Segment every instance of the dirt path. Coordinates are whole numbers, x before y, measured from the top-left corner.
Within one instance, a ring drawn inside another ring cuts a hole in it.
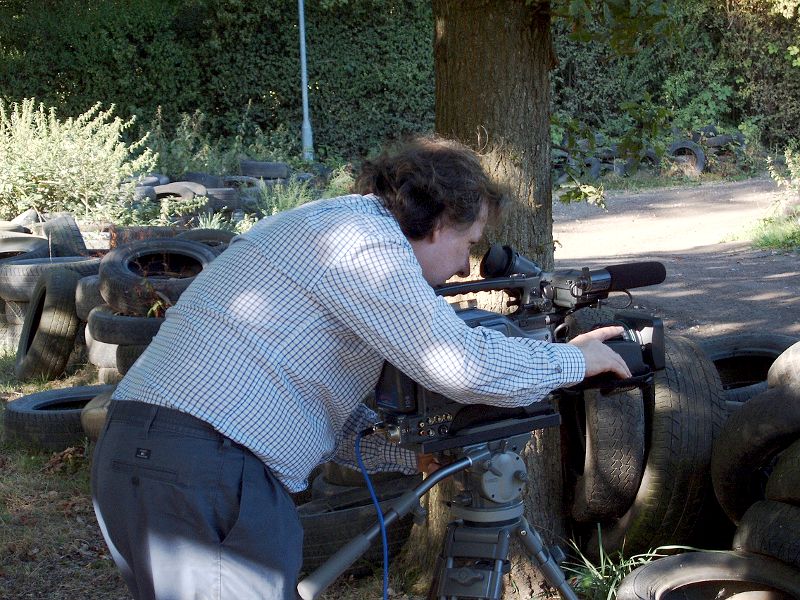
[[[667,279],[662,285],[633,290],[635,304],[652,311],[663,319],[668,330],[700,337],[738,331],[771,331],[800,336],[800,253],[752,249],[745,237],[747,229],[766,215],[777,196],[771,180],[749,180],[742,182],[704,185],[699,187],[659,190],[630,194],[612,194],[607,200],[607,211],[583,204],[554,204],[554,237],[557,242],[555,257],[557,268],[589,266],[594,267],[640,260],[659,260],[667,267]]]

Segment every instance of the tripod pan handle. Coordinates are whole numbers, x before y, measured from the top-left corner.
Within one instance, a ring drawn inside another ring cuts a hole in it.
[[[364,533],[358,535],[338,551],[321,566],[297,584],[298,595],[304,600],[314,600],[329,586],[352,564],[368,550],[371,543],[371,537]]]

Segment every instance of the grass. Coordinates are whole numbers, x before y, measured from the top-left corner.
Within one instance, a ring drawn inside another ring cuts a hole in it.
[[[0,598],[66,600],[89,597],[101,600],[126,599],[130,597],[108,553],[95,520],[89,492],[90,448],[88,444],[53,454],[38,452],[2,441],[0,445]],[[36,391],[94,383],[96,372],[92,367],[74,369],[68,378],[52,382],[19,383],[14,376],[14,354],[0,354],[0,417],[7,402]]]
[[[762,248],[769,248],[783,250],[793,250],[800,247],[800,218],[797,217],[793,218],[771,218],[763,219],[752,231],[751,236],[754,246]]]
[[[674,169],[665,170],[659,173],[654,173],[645,169],[642,169],[633,174],[624,176],[609,173],[602,178],[603,185],[607,191],[623,192],[633,192],[660,188],[697,187],[704,184],[712,183],[742,181],[752,178],[754,175],[741,172],[730,174],[711,173],[705,172],[698,176],[689,175]]]
[[[659,558],[684,551],[695,551],[699,549],[686,546],[673,545],[661,546],[646,552],[627,557],[618,552],[608,555],[600,545],[600,559],[599,564],[595,564],[582,553],[580,549],[574,542],[570,542],[573,558],[564,564],[563,568],[572,587],[580,597],[589,600],[614,600],[616,596],[616,590],[626,576],[639,567],[649,563]]]

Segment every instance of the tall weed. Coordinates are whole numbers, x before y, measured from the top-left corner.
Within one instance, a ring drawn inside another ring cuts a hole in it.
[[[619,553],[607,554],[600,545],[599,563],[595,563],[583,554],[580,549],[575,543],[571,542],[572,550],[576,558],[564,564],[563,568],[571,585],[581,598],[588,600],[614,600],[617,596],[616,591],[624,579],[634,570],[659,558],[682,551],[693,551],[698,549],[690,547],[674,545],[658,547],[647,552],[626,557]]]
[[[292,177],[286,184],[266,185],[257,187],[255,201],[257,208],[265,217],[300,206],[317,198],[316,194],[307,181],[302,181]]]
[[[285,125],[281,125],[271,132],[265,132],[254,122],[249,105],[244,111],[233,135],[223,138],[213,137],[206,115],[199,110],[190,115],[182,114],[176,127],[172,128],[165,124],[159,106],[154,118],[149,125],[148,145],[158,156],[157,170],[174,178],[191,171],[221,175],[239,173],[239,161],[246,158],[261,160],[286,162],[295,166],[299,165],[300,145],[298,136],[289,133]]]

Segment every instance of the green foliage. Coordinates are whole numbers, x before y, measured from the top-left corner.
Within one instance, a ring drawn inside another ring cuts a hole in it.
[[[332,174],[326,188],[323,192],[321,198],[327,198],[341,196],[350,193],[355,182],[355,179],[351,165],[347,164],[336,169]]]
[[[120,225],[167,226],[174,225],[184,217],[191,218],[204,209],[207,203],[207,198],[200,196],[190,199],[171,197],[163,198],[158,200],[125,198],[97,204],[93,208],[91,216],[94,220],[105,221]]]
[[[675,0],[553,0],[553,14],[566,19],[572,24],[572,37],[583,42],[593,42],[602,40],[619,53],[633,53],[640,48],[642,41],[653,41],[663,37],[669,28],[670,22],[667,17],[674,8]]]
[[[632,165],[638,165],[640,160],[644,158],[649,150],[655,151],[660,158],[664,151],[663,136],[672,115],[670,109],[655,104],[649,93],[644,92],[640,101],[622,102],[620,108],[630,124],[620,138],[619,149],[619,157],[626,159],[634,159]]]
[[[751,231],[751,236],[754,244],[758,247],[785,249],[795,249],[800,247],[800,154],[796,148],[798,144],[794,143],[784,150],[783,161],[768,159],[768,169],[771,176],[781,191],[780,195],[773,208],[773,214],[761,220]]]
[[[612,137],[626,136],[633,125],[622,103],[649,95],[654,105],[672,110],[674,127],[680,134],[713,123],[723,130],[735,130],[739,124],[758,124],[759,139],[747,140],[772,146],[800,136],[800,78],[795,63],[800,55],[792,49],[800,46],[800,29],[796,0],[746,0],[724,4],[711,0],[689,0],[671,4],[659,42],[640,34],[633,35],[634,53],[619,54],[610,40],[612,33],[608,20],[597,18],[604,3],[579,2],[569,8],[573,13],[576,5],[589,6],[589,11],[578,25],[569,20],[557,21],[554,27],[554,43],[558,56],[558,66],[551,74],[554,110],[576,117]],[[611,3],[624,6],[628,2]]]
[[[233,136],[214,138],[206,116],[198,110],[191,115],[182,115],[177,126],[172,130],[164,124],[160,107],[155,118],[150,122],[148,144],[158,155],[157,171],[167,174],[173,178],[178,178],[184,173],[193,171],[220,175],[238,173],[240,160],[247,158],[262,160],[286,162],[293,166],[299,166],[303,163],[298,157],[300,153],[299,137],[290,135],[285,126],[279,125],[275,131],[266,134],[249,119],[249,111],[245,112]]]
[[[197,227],[203,229],[215,229],[232,232],[236,231],[235,225],[231,221],[227,219],[220,213],[212,213],[214,214],[203,213],[197,219]]]
[[[122,139],[123,133],[133,124],[133,118],[126,121],[113,116],[114,106],[102,111],[99,102],[76,118],[58,119],[55,110],[36,103],[33,98],[8,106],[0,100],[0,215],[9,218],[29,208],[42,212],[67,211],[87,215],[98,206],[130,201],[133,193],[133,183],[121,185],[123,181],[150,170],[155,161],[153,153],[144,147],[145,137],[127,145]]]
[[[789,218],[770,217],[762,220],[754,229],[752,233],[752,242],[756,247],[789,250],[800,248],[800,222],[797,217]]]
[[[595,182],[591,183],[581,181],[581,175],[570,174],[569,180],[558,187],[556,194],[557,198],[562,202],[566,203],[577,202],[584,202],[595,205],[601,208],[605,208],[605,190],[603,184]]]
[[[770,158],[768,169],[772,178],[778,186],[783,192],[784,196],[793,199],[800,199],[800,154],[795,147],[790,146],[784,150],[783,161],[786,168],[781,168],[780,163]]]

